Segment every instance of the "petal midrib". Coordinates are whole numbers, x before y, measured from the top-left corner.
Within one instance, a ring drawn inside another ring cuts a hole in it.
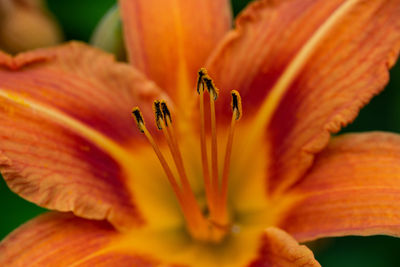
[[[270,91],[270,93],[261,105],[254,123],[255,127],[254,131],[249,131],[256,135],[260,134],[271,119],[273,114],[274,113],[283,97],[294,81],[298,76],[300,72],[310,59],[313,54],[321,43],[336,25],[341,22],[342,18],[346,16],[361,0],[348,0],[341,4],[332,14],[315,32],[303,46],[297,54],[284,70],[279,78]]]

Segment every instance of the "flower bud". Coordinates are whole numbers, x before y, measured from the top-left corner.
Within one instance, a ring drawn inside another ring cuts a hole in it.
[[[16,53],[36,48],[49,46],[59,44],[63,39],[62,34],[58,24],[45,8],[42,1],[34,0],[0,0],[0,49],[4,50],[10,53]]]
[[[95,46],[115,55],[116,58],[121,60],[125,59],[125,49],[123,39],[122,27],[119,9],[118,10],[118,6],[114,6],[107,12],[98,24],[91,38],[90,43]]]

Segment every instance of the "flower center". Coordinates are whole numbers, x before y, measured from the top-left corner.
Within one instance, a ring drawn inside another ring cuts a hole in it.
[[[236,122],[240,119],[242,111],[241,108],[241,99],[239,94],[236,90],[231,91],[232,100],[231,107],[233,112],[228,136],[221,179],[218,174],[218,160],[215,103],[218,96],[218,90],[204,68],[199,71],[197,86],[197,91],[199,95],[200,125],[200,142],[203,179],[206,196],[208,212],[207,214],[203,213],[196,199],[187,177],[185,170],[183,161],[171,116],[171,114],[165,101],[154,100],[153,107],[157,128],[163,132],[165,138],[172,156],[179,178],[179,180],[174,176],[166,160],[151,134],[146,127],[143,117],[138,107],[135,107],[132,112],[135,120],[139,129],[146,137],[158,158],[163,169],[180,205],[183,214],[185,218],[187,228],[192,237],[198,240],[213,242],[219,242],[228,234],[231,229],[230,220],[227,207],[228,179],[233,139]],[[204,94],[206,90],[209,94],[210,99],[209,104],[211,121],[211,170],[209,167],[205,121],[205,111]]]

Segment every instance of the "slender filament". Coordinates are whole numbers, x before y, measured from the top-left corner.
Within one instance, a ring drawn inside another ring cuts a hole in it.
[[[175,133],[172,122],[170,113],[165,102],[154,101],[155,107],[159,103],[161,106],[162,111],[163,119],[159,122],[165,138],[166,138],[171,154],[178,172],[181,182],[183,189],[183,194],[185,195],[185,199],[190,202],[190,206],[196,210],[196,214],[201,214],[201,211],[196,203],[196,199],[191,188],[189,181],[187,177],[178,143],[176,139]],[[156,118],[159,111],[155,108]]]
[[[153,104],[155,119],[155,123],[158,129],[162,131],[172,157],[180,182],[177,181],[165,158],[152,135],[146,127],[143,117],[140,111],[137,107],[133,109],[133,116],[137,124],[138,128],[145,136],[152,147],[176,195],[186,221],[187,229],[194,238],[205,241],[218,242],[222,240],[227,234],[230,228],[230,221],[227,202],[230,163],[231,159],[233,141],[236,122],[240,119],[242,113],[241,106],[241,101],[239,93],[235,90],[231,91],[232,99],[231,105],[232,109],[232,117],[227,140],[221,180],[221,185],[219,179],[216,117],[215,102],[218,96],[218,90],[204,68],[199,73],[197,88],[200,97],[199,101],[200,117],[200,137],[201,157],[204,183],[207,202],[208,212],[202,211],[189,182],[185,168],[182,154],[179,147],[178,138],[174,125],[171,118],[171,114],[165,101],[156,100]],[[210,98],[209,106],[211,133],[211,171],[210,173],[207,148],[207,139],[205,121],[205,111],[204,94],[206,88]]]
[[[237,119],[236,119],[238,111],[236,110],[235,110],[232,116],[228,137],[225,154],[224,161],[222,179],[221,183],[220,202],[218,206],[219,207],[218,212],[219,216],[220,215],[219,219],[224,223],[228,223],[229,217],[228,219],[227,206],[228,181],[230,165],[230,161],[231,157],[233,140],[235,127]]]
[[[193,202],[188,199],[187,194],[183,194],[165,158],[160,150],[151,134],[148,130],[144,123],[143,118],[138,108],[134,108],[133,113],[136,122],[139,129],[145,136],[152,147],[159,160],[161,165],[174,192],[182,209],[183,214],[187,223],[188,229],[191,234],[196,237],[200,239],[206,238],[207,234],[207,223],[203,217],[196,203],[193,207]]]
[[[208,163],[207,146],[206,141],[205,124],[204,101],[204,83],[202,80],[202,70],[200,70],[199,75],[198,89],[197,89],[200,96],[199,98],[200,118],[200,137],[201,157],[204,183],[207,202],[211,215],[213,212],[213,204],[215,201],[215,197],[211,185],[209,167]]]
[[[210,96],[210,105],[211,127],[211,163],[212,175],[212,185],[213,189],[212,190],[214,195],[217,195],[219,190],[218,168],[218,160],[217,139],[216,124],[215,107],[214,98],[211,93]]]

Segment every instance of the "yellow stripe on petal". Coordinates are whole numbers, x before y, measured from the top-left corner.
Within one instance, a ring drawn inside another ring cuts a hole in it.
[[[318,153],[327,143],[332,132],[338,132],[340,128],[353,120],[362,106],[383,89],[389,78],[388,70],[396,61],[400,48],[399,35],[400,0],[373,0],[369,1],[351,0],[315,0],[269,1],[265,0],[252,3],[237,18],[237,27],[227,35],[222,44],[206,66],[215,79],[221,90],[236,89],[241,93],[245,115],[243,120],[249,120],[248,137],[252,144],[247,146],[247,151],[242,165],[247,166],[260,143],[265,143],[268,148],[267,187],[266,192],[279,194],[296,182],[312,164],[314,154]],[[229,102],[222,93],[220,101]],[[221,108],[220,113],[226,113]]]
[[[332,31],[354,7],[362,1],[360,0],[347,0],[338,7],[326,20],[303,46],[285,69],[277,81],[271,89],[269,94],[261,105],[257,112],[257,114],[248,130],[249,134],[248,140],[250,141],[247,147],[243,152],[245,158],[250,158],[254,151],[258,147],[260,142],[265,137],[265,131],[284,96],[294,81],[298,76],[302,69],[307,63],[315,52],[317,48]],[[289,185],[293,180],[287,180]],[[283,185],[284,188],[287,185]]]
[[[317,47],[318,47],[337,25],[357,5],[362,0],[347,0],[337,8],[333,14],[325,21],[304,45],[280,76],[278,80],[272,88],[268,96],[261,105],[257,112],[257,116],[254,120],[252,129],[249,130],[250,135],[249,140],[260,140],[264,133],[265,129],[272,117],[283,97],[302,69],[307,63],[315,52]]]
[[[0,97],[4,99],[29,109],[30,112],[35,113],[39,112],[46,116],[57,124],[61,127],[70,129],[75,133],[91,141],[106,152],[113,156],[117,160],[122,162],[126,160],[127,156],[129,159],[129,154],[127,150],[109,138],[99,132],[75,119],[57,110],[28,98],[16,93],[0,88]]]
[[[63,211],[70,211],[79,216],[92,219],[107,219],[118,229],[135,227],[144,221],[136,202],[136,197],[129,185],[131,180],[140,176],[137,172],[128,170],[133,149],[140,147],[141,141],[130,117],[131,108],[137,103],[145,103],[148,98],[160,95],[157,87],[129,65],[115,62],[113,57],[101,51],[79,43],[69,43],[61,46],[24,53],[14,57],[3,54],[0,57],[0,166],[2,175],[11,189],[24,198],[46,208]],[[136,140],[133,146],[130,140]]]

